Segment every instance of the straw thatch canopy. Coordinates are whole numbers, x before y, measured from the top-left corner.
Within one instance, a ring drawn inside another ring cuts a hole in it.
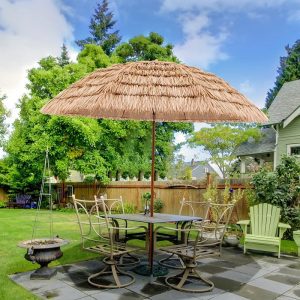
[[[245,97],[223,80],[214,75],[193,67],[171,62],[151,61],[144,61],[114,65],[108,68],[98,69],[72,85],[58,95],[42,108],[42,112],[46,114],[87,116],[96,118],[152,120],[155,112],[155,119],[159,121],[176,121],[209,122],[227,121],[234,122],[266,122],[267,118],[258,108],[248,101]]]

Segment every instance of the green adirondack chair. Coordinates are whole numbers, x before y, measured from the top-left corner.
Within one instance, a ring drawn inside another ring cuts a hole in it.
[[[250,207],[250,220],[242,220],[236,223],[241,225],[245,237],[244,244],[244,255],[248,249],[259,250],[278,253],[278,258],[280,258],[280,249],[281,239],[285,231],[291,227],[290,225],[279,222],[280,218],[280,208],[267,203],[263,203]],[[251,229],[250,233],[247,233],[247,228],[249,224]]]

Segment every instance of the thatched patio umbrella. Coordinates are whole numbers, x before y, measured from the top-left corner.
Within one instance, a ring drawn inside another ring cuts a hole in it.
[[[223,80],[214,75],[193,67],[171,62],[153,61],[141,61],[114,65],[108,68],[98,69],[72,85],[58,95],[42,108],[42,113],[54,115],[83,116],[95,118],[106,118],[120,120],[147,120],[152,121],[152,159],[150,216],[153,217],[154,187],[155,131],[155,122],[159,121],[186,122],[266,122],[267,118],[257,107],[248,101],[245,97]]]

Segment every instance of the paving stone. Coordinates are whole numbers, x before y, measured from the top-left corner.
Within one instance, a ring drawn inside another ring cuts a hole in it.
[[[237,265],[233,262],[229,260],[220,260],[214,263],[214,264],[218,266],[223,268],[230,269],[235,268]]]
[[[212,298],[214,300],[246,300],[248,299],[241,296],[231,293],[227,292],[227,293],[222,294],[216,297]]]
[[[227,279],[229,279],[242,283],[248,282],[252,277],[250,274],[240,273],[242,272],[236,272],[232,270],[231,270],[217,274],[218,277],[223,277]]]
[[[51,280],[31,280],[30,277],[31,272],[27,272],[27,273],[15,275],[10,278],[14,278],[15,281],[28,290],[29,290],[34,293],[41,293],[45,291],[52,290],[57,288],[61,288],[69,286],[67,284],[61,281],[56,279],[55,277],[50,279]]]
[[[200,270],[198,271],[205,272],[210,274],[214,274],[224,272],[228,270],[228,269],[223,268],[218,266],[218,263],[216,266],[216,263],[212,264],[214,263],[210,263],[206,265],[204,265],[198,268]]]
[[[256,300],[268,300],[277,299],[275,298],[279,296],[279,294],[275,292],[271,292],[262,288],[245,284],[239,289],[234,292],[234,293],[247,299]]]
[[[291,264],[287,265],[287,267],[293,269],[300,270],[300,262],[298,261],[299,262],[294,262]]]
[[[96,293],[100,293],[98,292],[106,289],[101,289],[92,285],[86,280],[87,281],[77,283],[73,285],[72,286],[82,292],[88,295],[92,295]]]
[[[128,300],[132,299],[132,300],[136,299],[137,300],[144,299],[144,297],[143,296],[133,292],[124,288],[119,288],[121,289],[113,289],[100,292],[92,295],[93,298],[98,300],[120,300],[120,299],[124,300]]]
[[[162,294],[155,295],[151,297],[150,298],[150,299],[157,300],[187,300],[189,299],[194,300],[199,299],[195,293],[189,293],[178,291],[173,289],[168,291],[167,291]]]
[[[261,270],[261,267],[257,265],[255,265],[252,263],[248,264],[246,264],[241,266],[235,267],[232,269],[235,271],[242,273],[253,275],[257,273],[257,272]]]
[[[279,297],[275,299],[278,300],[291,300],[300,299],[298,298],[294,298],[282,295],[283,296],[279,296]]]
[[[37,295],[45,299],[60,300],[75,300],[80,299],[87,296],[87,295],[70,286],[66,286],[66,287],[59,288],[51,290],[46,291],[41,293],[37,293]]]
[[[87,260],[89,261],[80,262],[73,265],[79,268],[83,268],[86,269],[91,272],[93,272],[102,269],[104,267],[104,263],[102,261],[98,260]]]
[[[277,255],[276,257],[266,256],[262,258],[263,261],[282,266],[290,265],[293,260],[293,258],[289,257],[283,257],[282,255],[280,259],[278,259]]]
[[[291,268],[287,266],[288,267],[283,267],[278,270],[279,273],[281,273],[289,275],[296,276],[300,278],[300,264],[298,269],[294,268]]]
[[[127,287],[127,289],[134,292],[142,295],[146,297],[152,297],[156,295],[158,295],[170,290],[171,289],[167,286],[159,283],[160,282],[155,282],[151,283],[150,284],[149,279],[146,279],[142,281],[137,281],[133,284]]]
[[[268,279],[277,282],[282,283],[284,284],[293,286],[299,284],[300,280],[300,278],[298,277],[292,276],[285,274],[283,274],[273,273],[264,277]]]
[[[79,271],[83,269],[79,267],[74,264],[75,265],[65,265],[57,267],[57,271],[60,273],[66,274]]]
[[[196,293],[192,296],[194,296],[198,299],[204,300],[213,299],[218,296],[222,294],[227,293],[225,291],[217,288],[214,288],[212,291],[203,293]]]
[[[291,286],[286,284],[281,283],[261,277],[249,282],[248,285],[251,285],[265,290],[279,294],[282,294],[291,289]]]
[[[238,272],[247,274],[251,275],[251,279],[250,277],[249,281],[263,276],[267,274],[269,274],[278,269],[277,267],[271,266],[273,267],[267,266],[263,266],[265,265],[260,266],[254,263],[249,263],[251,264],[248,264],[234,268],[233,270]]]
[[[240,288],[242,284],[241,282],[237,281],[222,277],[214,276],[208,278],[214,283],[215,287],[225,291],[234,291],[240,289]]]
[[[90,274],[89,272],[83,269],[79,269],[76,271],[68,273],[64,273],[62,277],[61,278],[62,281],[67,283],[71,285],[72,285],[83,282],[87,281]]]
[[[218,261],[217,259],[213,258],[202,258],[204,259],[199,259],[198,262],[202,264],[215,263],[219,262]]]
[[[284,293],[284,297],[285,296],[291,297],[296,299],[300,299],[300,285],[298,285],[294,287],[289,290],[288,292]]]
[[[265,277],[267,275],[272,274],[272,271],[263,268],[263,269],[260,270],[254,275],[252,277],[249,281],[249,282],[254,280],[258,278]]]
[[[224,262],[224,260],[225,260],[229,262],[231,264],[231,268],[232,268],[245,265],[248,264],[253,263],[255,262],[251,256],[250,255],[246,255],[241,254],[234,256],[228,256],[222,257]]]

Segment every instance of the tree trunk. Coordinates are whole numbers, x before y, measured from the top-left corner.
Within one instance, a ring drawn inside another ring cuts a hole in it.
[[[116,172],[116,181],[120,181],[121,175],[121,173],[118,169]]]
[[[144,177],[144,172],[143,171],[139,171],[138,176],[138,181],[142,181]]]

